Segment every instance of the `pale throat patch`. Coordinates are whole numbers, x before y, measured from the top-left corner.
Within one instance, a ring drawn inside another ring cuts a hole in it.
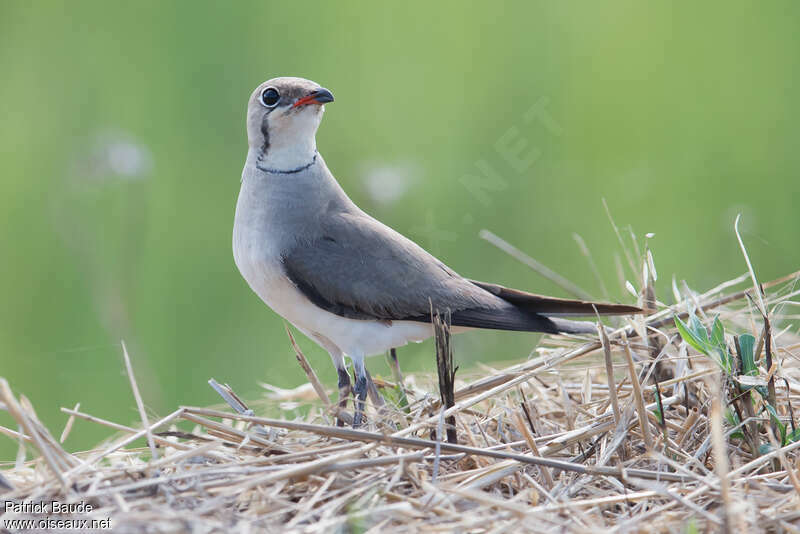
[[[314,160],[316,152],[316,144],[315,135],[323,114],[323,106],[315,106],[297,111],[290,110],[277,115],[273,114],[268,117],[268,145],[259,159],[259,167],[265,170],[287,171],[305,166]]]

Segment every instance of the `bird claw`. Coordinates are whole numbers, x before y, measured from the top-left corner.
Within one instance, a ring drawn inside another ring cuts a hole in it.
[[[338,369],[339,381],[338,380],[339,398],[337,402],[336,422],[337,426],[344,426],[347,424],[352,424],[352,428],[359,428],[363,423],[365,419],[364,413],[365,403],[368,394],[373,404],[383,413],[385,410],[385,403],[377,388],[368,372],[365,372],[365,376],[360,377],[356,377],[354,387],[346,370],[347,369]],[[354,412],[352,416],[348,413],[344,411],[351,393],[354,397]]]

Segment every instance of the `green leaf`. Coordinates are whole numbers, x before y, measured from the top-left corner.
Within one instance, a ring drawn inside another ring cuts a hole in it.
[[[730,427],[736,427],[740,422],[738,415],[732,409],[728,408],[725,412],[724,417]]]
[[[718,357],[722,368],[730,375],[733,371],[733,360],[724,339],[724,326],[717,315],[714,319],[712,326],[711,335],[708,342],[710,350],[716,353]],[[702,332],[705,332],[704,327]],[[699,320],[697,322],[699,325]]]
[[[785,444],[787,444],[795,442],[799,440],[800,440],[800,428],[796,428],[796,429],[789,433],[785,438]]]
[[[690,327],[694,335],[699,339],[700,339],[705,347],[709,347],[710,343],[707,330],[702,324],[699,319],[695,314],[690,317]]]
[[[724,327],[721,322],[718,315],[716,316],[713,322],[710,341],[713,346],[720,348],[727,351],[727,347],[724,338]]]
[[[400,384],[396,384],[394,388],[397,394],[398,400],[396,404],[398,407],[407,413],[409,412],[409,404],[404,388]]]
[[[657,416],[660,425],[664,426],[665,422],[663,412],[663,407],[661,401],[661,396],[659,388],[658,390],[658,385],[656,385],[657,390],[655,397],[657,407],[651,411]]]
[[[676,314],[674,317],[675,324],[683,340],[695,349],[704,354],[709,355],[707,344],[692,331],[689,326],[684,323]],[[692,316],[693,320],[696,317]],[[704,333],[705,329],[703,329]]]
[[[711,336],[709,342],[713,349],[718,355],[722,364],[723,369],[730,375],[733,371],[733,359],[729,351],[724,338],[724,327],[719,318],[719,316],[716,316],[713,322]]]
[[[718,357],[720,362],[720,364],[724,371],[729,375],[733,374],[733,360],[729,351],[725,348],[715,348],[714,350]]]
[[[724,414],[724,418],[728,426],[733,428],[739,425],[740,421],[738,416],[736,412],[730,408],[726,409]],[[730,434],[730,438],[735,439],[745,439],[744,433],[740,430],[736,430]]]
[[[402,410],[407,412],[409,404],[404,390],[398,383],[393,387],[387,387],[382,390],[382,395],[387,402]]]
[[[717,364],[729,375],[733,373],[733,360],[724,340],[724,327],[718,317],[715,318],[710,339],[707,329],[702,324],[696,315],[691,315],[689,321],[688,325],[682,321],[675,314],[674,319],[677,328],[682,338],[691,346],[700,352],[716,360]]]
[[[663,424],[663,417],[660,410],[657,408],[656,408],[652,410],[652,412],[656,417],[660,424]]]
[[[744,334],[738,337],[741,351],[743,374],[753,376],[758,376],[758,369],[755,363],[754,356],[755,337],[750,334]]]

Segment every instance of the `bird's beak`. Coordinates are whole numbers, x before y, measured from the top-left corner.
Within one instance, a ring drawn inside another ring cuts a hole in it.
[[[306,96],[298,99],[292,106],[294,108],[310,104],[323,104],[333,102],[334,98],[331,92],[327,89],[323,88],[316,89]]]

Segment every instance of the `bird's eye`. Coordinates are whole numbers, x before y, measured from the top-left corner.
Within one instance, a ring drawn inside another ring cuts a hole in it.
[[[272,108],[276,106],[280,98],[278,91],[272,87],[267,87],[261,94],[261,102],[264,106],[268,108]]]

